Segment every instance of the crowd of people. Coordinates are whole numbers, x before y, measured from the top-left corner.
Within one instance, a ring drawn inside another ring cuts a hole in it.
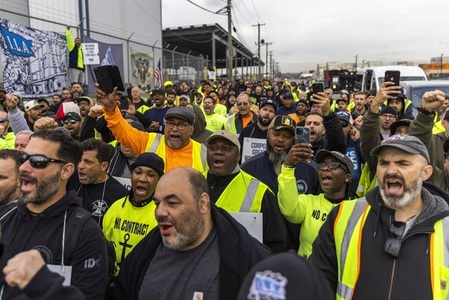
[[[97,86],[95,95],[86,95],[81,84],[76,82],[51,98],[23,99],[20,93],[0,92],[0,202],[2,287],[0,294],[7,299],[25,298],[42,299],[237,299],[321,299],[448,298],[449,252],[447,233],[449,229],[449,98],[439,90],[424,93],[421,107],[415,109],[393,82],[386,81],[376,93],[326,89],[322,92],[284,80],[255,82],[240,79],[235,82],[202,81],[173,83],[168,81],[144,95],[137,86],[129,87],[130,93],[115,91],[107,94]],[[234,213],[261,213],[262,234],[259,241],[233,217]],[[297,138],[298,128],[308,133],[305,140]]]

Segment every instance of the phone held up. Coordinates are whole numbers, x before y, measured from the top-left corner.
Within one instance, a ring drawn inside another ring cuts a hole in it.
[[[400,71],[396,70],[388,70],[386,71],[385,72],[385,82],[389,81],[394,82],[395,87],[396,86],[399,86],[400,78]]]
[[[302,126],[297,126],[295,132],[295,142],[296,144],[301,143],[310,143],[310,128]]]
[[[94,73],[100,89],[107,94],[112,93],[115,86],[118,91],[125,91],[125,90],[119,69],[116,65],[105,65],[94,68]]]
[[[324,84],[321,82],[317,82],[319,83],[313,83],[312,86],[313,94],[317,94],[319,92],[324,92]]]

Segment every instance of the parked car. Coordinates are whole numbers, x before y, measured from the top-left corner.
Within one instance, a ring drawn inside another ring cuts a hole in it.
[[[432,81],[404,81],[400,83],[403,89],[403,93],[406,97],[406,98],[411,100],[415,108],[421,107],[421,102],[423,94],[428,91],[439,90],[443,91],[449,97],[449,81],[439,80],[434,80]]]

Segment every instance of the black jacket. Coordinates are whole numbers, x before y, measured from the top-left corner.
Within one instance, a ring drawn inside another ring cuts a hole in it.
[[[0,266],[2,270],[8,260],[20,252],[33,249],[39,250],[47,264],[60,265],[62,256],[62,246],[64,215],[67,210],[67,219],[75,208],[80,205],[81,199],[77,198],[74,191],[69,191],[65,196],[36,216],[30,213],[23,202],[19,201],[16,209],[11,212],[7,216],[3,216],[12,209],[12,205],[1,209],[0,215],[5,217],[1,220],[2,230],[2,240],[5,245],[4,251],[0,261]],[[107,282],[107,257],[105,240],[99,227],[93,220],[89,220],[84,226],[80,234],[77,248],[73,252],[73,257],[70,261],[66,260],[65,265],[72,265],[72,273],[71,284],[80,289],[86,299],[103,299],[105,294]],[[18,299],[24,295],[20,290],[5,285],[4,294],[4,299]],[[3,283],[3,272],[0,273],[0,279]],[[69,244],[66,236],[65,248]]]
[[[346,140],[344,134],[343,129],[338,118],[335,114],[331,112],[328,116],[323,116],[323,124],[325,128],[326,132],[324,136],[318,141],[312,144],[312,149],[315,155],[319,150],[324,149],[331,151],[337,151],[341,153],[346,154],[346,147],[347,149]]]
[[[220,255],[220,266],[219,273],[220,299],[235,299],[238,293],[240,287],[246,275],[254,264],[260,261],[271,254],[269,249],[249,235],[245,228],[231,217],[228,213],[212,204],[211,207],[211,212],[214,225],[217,231]],[[116,280],[113,292],[113,299],[137,299],[140,287],[147,270],[162,240],[158,226],[156,227],[135,247],[122,263],[120,271]]]
[[[423,201],[423,208],[414,223],[401,242],[401,247],[398,258],[396,258],[384,251],[386,239],[395,237],[389,232],[389,226],[394,218],[394,211],[384,206],[378,187],[367,193],[366,199],[371,208],[362,231],[362,238],[360,258],[360,270],[358,279],[352,299],[432,299],[430,255],[430,240],[435,222],[449,215],[449,195],[434,185],[424,182],[422,191]],[[313,245],[313,250],[311,259],[322,272],[329,283],[333,291],[336,291],[338,276],[338,270],[333,229],[338,210],[336,206],[329,215]]]

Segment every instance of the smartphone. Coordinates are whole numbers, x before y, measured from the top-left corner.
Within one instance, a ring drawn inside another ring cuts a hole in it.
[[[112,93],[114,88],[117,87],[118,91],[125,91],[125,90],[119,69],[116,65],[107,65],[94,68],[94,72],[96,80],[99,84],[100,89],[107,94]]]
[[[129,108],[129,104],[127,96],[122,96],[120,100],[120,110],[128,110]]]
[[[385,82],[388,81],[394,82],[395,87],[396,86],[399,86],[400,78],[400,71],[394,70],[388,70],[386,71],[385,72]]]
[[[302,126],[297,126],[295,132],[295,142],[296,144],[301,143],[310,143],[310,128]]]
[[[317,94],[319,92],[324,92],[324,84],[320,82],[316,83],[313,83],[312,86],[313,94]]]

